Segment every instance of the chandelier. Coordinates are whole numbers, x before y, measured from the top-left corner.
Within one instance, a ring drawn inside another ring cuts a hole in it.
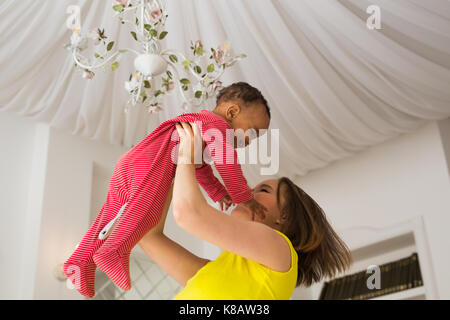
[[[168,34],[165,28],[165,23],[168,16],[166,12],[166,4],[164,0],[115,0],[112,7],[113,17],[117,17],[120,23],[132,25],[130,36],[141,50],[136,50],[129,48],[117,48],[116,41],[109,39],[103,29],[87,31],[81,28],[80,7],[75,5],[68,6],[66,13],[70,14],[66,22],[67,27],[73,31],[70,43],[63,46],[70,51],[74,61],[74,68],[79,70],[84,79],[93,79],[96,69],[113,70],[119,69],[121,56],[130,52],[135,54],[134,64],[135,70],[131,72],[124,86],[130,96],[124,111],[128,112],[130,106],[143,105],[150,114],[163,109],[162,98],[166,95],[170,94],[178,88],[183,101],[181,106],[184,111],[203,105],[209,99],[215,96],[216,92],[222,88],[222,83],[220,79],[226,68],[233,66],[237,61],[246,58],[245,54],[233,56],[228,43],[222,44],[215,48],[210,48],[210,52],[204,48],[201,40],[191,41],[189,56],[173,49],[162,49],[161,42]],[[90,42],[94,48],[93,56],[87,57],[81,53],[88,48]]]

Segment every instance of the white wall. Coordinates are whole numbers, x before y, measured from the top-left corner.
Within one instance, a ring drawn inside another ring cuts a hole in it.
[[[23,239],[24,233],[21,231],[26,220],[27,212],[27,201],[34,147],[34,140],[37,128],[36,124],[29,120],[19,119],[7,113],[1,113],[0,118],[0,214],[1,219],[0,228],[0,281],[1,285],[0,294],[0,299],[14,299],[20,296],[20,281],[21,272],[19,268],[21,266]]]
[[[324,210],[335,229],[342,235],[349,229],[361,226],[385,228],[417,216],[423,216],[435,274],[437,281],[438,294],[441,299],[450,299],[450,244],[450,235],[448,231],[450,224],[450,187],[448,166],[450,157],[450,119],[443,121],[429,123],[416,131],[371,148],[350,158],[339,161],[323,169],[312,172],[305,176],[296,179],[296,183],[315,199]],[[318,292],[310,292],[309,296],[316,297]],[[305,295],[305,290],[299,289],[298,294]]]
[[[79,298],[78,294],[73,291],[68,291],[63,283],[55,280],[52,271],[58,263],[63,263],[73,251],[76,244],[80,241],[90,224],[91,193],[92,187],[94,162],[110,167],[125,150],[121,148],[101,144],[69,134],[58,129],[50,128],[47,159],[47,169],[43,202],[43,211],[41,222],[38,257],[33,298],[40,299],[73,298]]]

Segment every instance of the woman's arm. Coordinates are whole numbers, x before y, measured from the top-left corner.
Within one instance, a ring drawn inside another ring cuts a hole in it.
[[[289,247],[285,239],[271,228],[261,223],[250,221],[241,220],[225,214],[208,205],[200,190],[196,180],[194,164],[189,164],[191,155],[187,152],[193,139],[196,134],[183,123],[184,130],[177,126],[180,133],[180,139],[179,156],[174,185],[173,212],[176,222],[184,229],[190,233],[221,248],[260,263],[274,270],[282,272],[289,270],[291,259]],[[194,131],[199,129],[194,126]]]
[[[143,251],[159,266],[180,284],[180,285],[185,286],[187,281],[201,268],[210,260],[201,258],[195,255],[164,235],[163,231],[167,214],[172,197],[173,185],[166,200],[166,201],[161,219],[157,226],[150,230],[141,240],[139,244]]]

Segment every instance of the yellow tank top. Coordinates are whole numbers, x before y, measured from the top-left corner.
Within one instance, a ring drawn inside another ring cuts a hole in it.
[[[276,231],[285,238],[289,245],[291,253],[291,264],[290,269],[286,272],[279,272],[271,269],[261,264],[227,251],[222,252],[216,260],[209,262],[203,267],[191,278],[187,281],[186,285],[174,298],[174,300],[286,300],[290,299],[296,284],[298,267],[298,256],[289,239],[282,232]]]

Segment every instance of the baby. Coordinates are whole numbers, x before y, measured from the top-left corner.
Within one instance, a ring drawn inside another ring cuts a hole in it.
[[[246,83],[239,81],[220,91],[217,97],[216,107],[213,111],[203,110],[198,113],[186,113],[166,121],[161,124],[138,144],[120,157],[115,166],[110,182],[106,200],[93,224],[88,230],[75,251],[64,264],[64,272],[74,284],[76,289],[83,295],[91,298],[95,295],[94,285],[96,266],[106,273],[122,290],[129,290],[131,286],[129,271],[129,256],[132,249],[149,230],[158,224],[176,169],[176,161],[171,151],[176,149],[179,140],[173,138],[176,122],[194,122],[198,123],[217,170],[221,176],[225,186],[215,177],[211,167],[203,162],[201,167],[196,169],[196,175],[199,183],[212,200],[228,207],[232,203],[242,203],[250,208],[255,214],[264,215],[265,208],[254,200],[252,192],[243,174],[234,149],[226,140],[226,129],[258,130],[268,128],[270,121],[270,111],[266,101],[260,91]],[[244,145],[249,145],[250,139],[246,135]],[[231,153],[233,162],[228,158]],[[221,133],[221,138],[217,137],[217,133]],[[210,132],[216,132],[211,137]]]

